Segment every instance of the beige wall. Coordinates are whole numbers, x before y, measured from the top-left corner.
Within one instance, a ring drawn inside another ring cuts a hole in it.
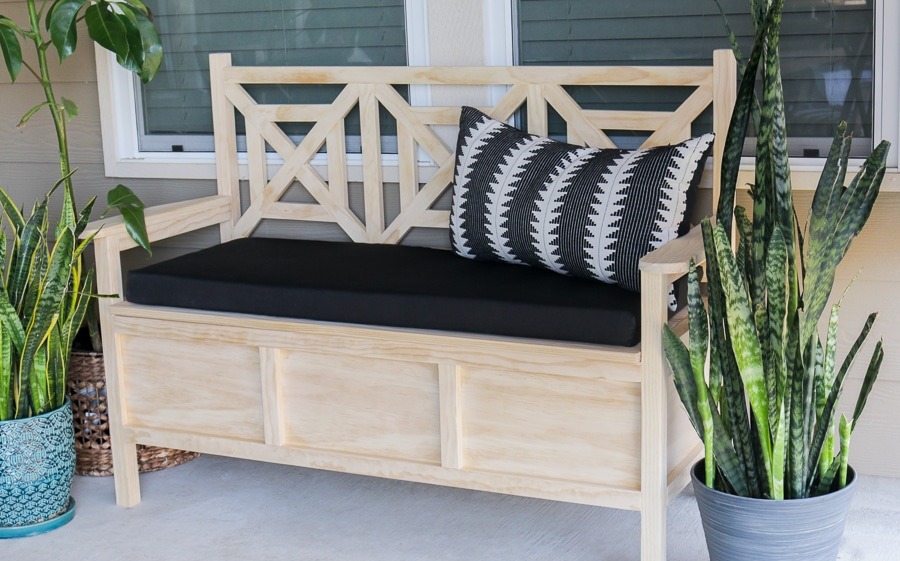
[[[863,420],[854,436],[853,462],[864,473],[900,476],[900,406],[900,343],[900,251],[896,250],[900,235],[900,192],[888,192],[881,195],[867,229],[855,242],[838,273],[837,294],[860,269],[859,277],[846,296],[843,309],[842,351],[850,345],[869,311],[880,310],[881,314],[875,332],[853,372],[847,395],[854,396],[876,337],[884,338],[886,355],[881,377]],[[73,164],[78,167],[76,186],[81,205],[92,195],[103,195],[118,182],[129,184],[148,205],[214,194],[215,187],[212,181],[127,179],[106,178],[103,171],[98,101],[93,53],[88,42],[83,40],[79,51],[55,73],[59,94],[77,102],[82,112],[70,127]],[[17,84],[11,85],[4,72],[0,72],[0,184],[17,200],[26,206],[45,193],[59,175],[51,124],[46,113],[38,114],[23,131],[15,129],[21,115],[41,98],[41,90],[27,73],[22,74]],[[431,56],[433,64],[480,64],[484,50],[481,21],[481,0],[431,1],[429,7],[429,29],[432,37]],[[21,21],[25,16],[24,1],[0,0],[0,13]],[[810,192],[799,192],[796,198],[802,221],[811,197]],[[177,242],[174,248],[159,247],[156,252],[165,254],[196,242]]]

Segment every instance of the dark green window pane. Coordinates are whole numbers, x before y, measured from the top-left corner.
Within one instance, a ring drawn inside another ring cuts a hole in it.
[[[517,0],[518,62],[525,65],[653,64],[658,65],[710,64],[712,50],[729,47],[724,24],[713,0],[648,0],[617,2],[586,0]],[[781,38],[782,70],[792,156],[801,156],[817,149],[824,155],[838,121],[846,119],[857,140],[854,144],[855,151],[866,153],[872,148],[873,118],[874,0],[847,1],[831,0],[798,0],[786,3]],[[635,88],[629,94],[595,91],[573,91],[574,98],[589,107],[659,110],[663,101]],[[751,49],[753,29],[748,0],[719,0],[745,53]],[[695,122],[695,130],[709,130],[712,119],[707,113]],[[671,92],[674,99],[684,99],[676,92]],[[556,123],[553,132],[562,131]]]
[[[149,0],[166,52],[162,68],[155,80],[141,87],[141,110],[143,118],[142,149],[163,149],[170,144],[184,146],[185,150],[210,150],[212,129],[209,88],[208,55],[213,52],[231,52],[233,64],[254,66],[315,65],[406,65],[405,15],[403,0],[259,0],[252,2],[241,0]],[[278,86],[252,86],[248,90],[259,103],[328,103],[340,92],[339,86],[282,87]],[[282,124],[290,135],[301,136],[310,126],[305,124]],[[383,119],[384,131],[389,134],[395,125],[390,119]],[[359,127],[350,122],[347,130]]]

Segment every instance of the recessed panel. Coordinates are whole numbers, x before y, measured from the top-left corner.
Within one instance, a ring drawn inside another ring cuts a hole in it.
[[[474,369],[468,369],[462,385],[463,437],[463,456],[466,467],[471,469],[595,483],[626,489],[639,489],[640,443],[640,385],[635,383]]]
[[[125,396],[127,412],[127,423],[131,425],[187,431],[192,433],[231,437],[247,440],[263,441],[263,428],[258,348],[219,343],[205,343],[171,339],[125,336],[122,341],[120,358],[125,375]]]
[[[297,351],[284,351],[281,365],[282,409],[285,413],[285,431],[288,445],[325,449],[369,456],[405,459],[440,464],[440,426],[437,367],[431,364],[361,358],[350,356],[322,355]]]

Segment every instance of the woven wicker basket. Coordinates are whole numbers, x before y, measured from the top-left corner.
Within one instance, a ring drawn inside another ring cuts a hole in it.
[[[109,476],[113,474],[112,453],[110,447],[110,438],[106,383],[102,353],[79,351],[73,351],[70,356],[70,361],[67,379],[67,389],[73,415],[75,439],[76,461],[75,473],[79,475],[98,476]],[[199,457],[198,453],[151,446],[137,445],[139,471],[143,473],[155,471],[178,465]]]

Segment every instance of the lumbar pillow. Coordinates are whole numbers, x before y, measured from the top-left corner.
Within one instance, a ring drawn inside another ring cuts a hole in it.
[[[464,107],[461,113],[450,224],[451,242],[455,253],[466,258],[503,261],[545,268],[559,273],[614,283],[636,292],[640,285],[638,263],[641,257],[678,236],[684,220],[689,190],[699,182],[704,162],[713,140],[712,133],[674,145],[641,150],[597,149],[580,147],[529,134],[493,119],[474,108]]]

